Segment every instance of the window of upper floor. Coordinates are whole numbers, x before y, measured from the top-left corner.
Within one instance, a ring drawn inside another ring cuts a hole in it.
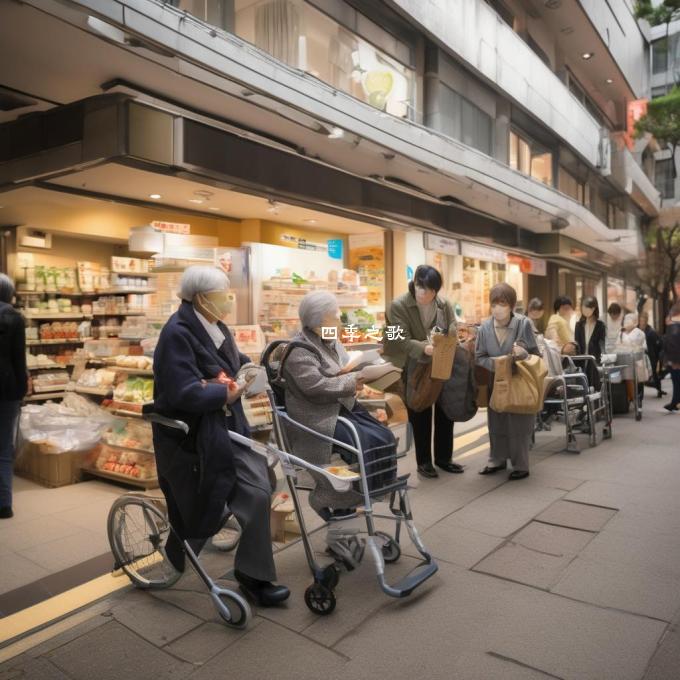
[[[558,178],[557,187],[559,191],[572,198],[581,204],[585,204],[586,190],[587,185],[576,177],[561,165],[558,167]]]
[[[585,89],[575,77],[571,71],[567,68],[567,78],[569,91],[571,92],[586,109],[590,114],[601,126],[605,126],[605,120],[599,108],[589,95],[586,93]]]
[[[553,186],[553,153],[540,144],[532,140],[522,132],[511,128],[509,135],[509,163],[510,167],[534,178],[549,186]]]
[[[658,191],[660,192],[662,199],[674,198],[674,187],[675,181],[673,175],[673,158],[669,158],[655,161],[655,185]]]
[[[486,3],[493,8],[503,21],[509,26],[514,29],[515,18],[511,9],[501,0],[486,0]]]
[[[440,116],[433,118],[431,122],[433,127],[443,133],[489,155],[493,154],[493,118],[469,100],[453,90],[444,83],[439,83],[439,106]]]
[[[323,12],[305,0],[170,0],[172,4],[217,27],[232,32],[290,66],[301,70],[340,90],[389,114],[404,118],[413,118],[415,89],[414,49],[409,44],[348,5],[337,2],[324,2],[329,8],[329,13]],[[351,28],[330,16],[332,11],[344,18]]]

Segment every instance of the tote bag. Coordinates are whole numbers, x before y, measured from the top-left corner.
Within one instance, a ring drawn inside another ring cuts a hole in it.
[[[432,368],[432,362],[428,361],[427,362],[410,360],[408,365],[406,387],[406,404],[413,411],[420,412],[426,409],[436,402],[442,390],[444,382],[443,380],[432,378],[431,372]]]
[[[547,371],[541,359],[533,356],[526,360],[516,362],[517,373],[513,373],[512,369],[513,363],[511,356],[497,357],[493,390],[489,406],[495,411],[500,413],[527,414],[536,414],[541,410],[543,402],[543,384]]]

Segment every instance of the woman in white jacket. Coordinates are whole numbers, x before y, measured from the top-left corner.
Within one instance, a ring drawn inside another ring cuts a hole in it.
[[[647,368],[646,345],[646,337],[644,332],[638,326],[638,315],[634,313],[630,313],[625,315],[619,337],[618,348],[621,352],[642,353],[642,358],[635,361],[635,369],[637,374],[638,386],[638,401],[641,407],[644,391],[644,385],[650,376]],[[634,396],[634,385],[633,380],[626,380],[629,401],[632,401]]]

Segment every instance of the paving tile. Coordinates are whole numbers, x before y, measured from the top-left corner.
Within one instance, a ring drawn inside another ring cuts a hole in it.
[[[159,590],[150,592],[152,596],[162,601],[172,605],[205,621],[219,621],[219,617],[205,588],[204,587],[203,592],[198,591],[178,590],[175,587],[167,589]]]
[[[534,488],[530,494],[523,488],[521,482],[513,482],[495,490],[471,502],[455,513],[449,518],[452,523],[493,536],[506,537],[518,530],[564,494],[562,490],[538,487]]]
[[[616,514],[617,510],[613,509],[598,507],[567,501],[558,501],[536,516],[536,520],[552,524],[593,532],[600,531],[609,520]]]
[[[446,519],[429,528],[423,535],[422,539],[428,549],[432,551],[435,558],[444,560],[466,568],[470,568],[502,543],[505,539],[480,533],[452,523]]]
[[[191,676],[192,680],[222,680],[226,677],[235,678],[276,678],[276,680],[317,680],[334,676],[346,665],[346,660],[334,652],[303,637],[296,635],[284,627],[265,621],[206,663]]]
[[[248,631],[239,630],[227,627],[222,623],[208,622],[191,631],[165,647],[165,649],[173,655],[183,660],[196,665],[202,665],[234,643],[263,621],[256,619],[251,623]]]
[[[69,677],[47,659],[41,658],[28,658],[25,654],[4,664],[0,665],[0,680],[69,680]]]
[[[79,530],[79,532],[66,537],[51,541],[16,552],[17,554],[31,560],[49,572],[56,572],[78,564],[86,560],[109,552],[110,548],[105,533],[98,534],[84,530]]]
[[[0,527],[0,554],[10,551],[15,552],[28,549],[33,547],[42,546],[51,541],[64,538],[79,532],[79,527],[52,515],[34,519],[12,522],[7,526],[3,523]]]
[[[49,571],[43,567],[24,557],[18,554],[9,552],[0,556],[1,567],[0,570],[0,593],[5,593],[25,585],[25,584],[42,578],[48,575]]]
[[[574,555],[566,555],[558,556],[528,549],[520,545],[509,543],[491,554],[474,567],[475,571],[492,575],[544,589],[548,588],[557,581],[572,559]]]
[[[476,651],[453,655],[445,663],[449,673],[449,678],[459,680],[546,680],[546,674],[539,670],[531,669],[526,666],[504,658],[500,658],[487,651]]]
[[[47,658],[73,680],[147,680],[151,677],[176,680],[185,679],[194,667],[177,659],[152,645],[118,623],[112,622],[69,643],[47,655]]]
[[[676,578],[663,577],[646,570],[619,564],[594,562],[578,557],[569,566],[558,582],[551,588],[552,592],[606,607],[610,607],[664,620],[669,622],[680,607],[680,576]]]
[[[668,680],[677,678],[680,661],[680,622],[676,616],[675,621],[666,632],[649,664],[647,671],[644,676],[643,680]]]
[[[570,555],[575,555],[585,547],[593,538],[593,533],[537,522],[532,522],[512,537],[512,542],[532,550],[557,556]]]
[[[116,620],[141,637],[158,646],[166,645],[202,624],[202,620],[165,602],[151,596],[143,591],[132,591],[125,596],[122,602],[112,609],[112,614]]]

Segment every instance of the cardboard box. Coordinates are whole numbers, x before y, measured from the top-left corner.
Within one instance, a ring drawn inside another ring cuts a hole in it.
[[[82,467],[86,452],[44,453],[37,444],[25,443],[16,459],[15,470],[17,475],[24,477],[49,488],[55,488],[76,483],[82,481]]]

